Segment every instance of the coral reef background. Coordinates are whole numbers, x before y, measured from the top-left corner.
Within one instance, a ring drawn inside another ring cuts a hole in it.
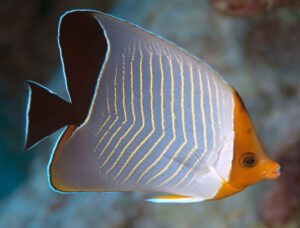
[[[0,10],[0,227],[168,227],[300,227],[300,41],[300,3],[293,0],[184,0],[112,0],[65,0],[61,1],[47,0],[2,0]],[[228,81],[237,88],[244,100],[268,153],[282,165],[282,175],[277,181],[265,181],[225,200],[185,205],[160,205],[150,204],[144,201],[145,197],[142,193],[116,193],[62,194],[54,192],[48,187],[46,171],[47,162],[58,133],[54,134],[30,151],[23,152],[25,115],[27,94],[26,79],[34,80],[47,86],[62,96],[66,96],[56,41],[58,18],[63,12],[75,8],[91,8],[112,14],[137,24],[172,41],[202,59],[214,68]]]

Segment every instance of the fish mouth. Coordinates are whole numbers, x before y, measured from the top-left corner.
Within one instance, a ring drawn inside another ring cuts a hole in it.
[[[277,163],[277,167],[273,170],[267,174],[267,178],[271,179],[275,179],[279,177],[281,173],[280,171],[280,167]]]

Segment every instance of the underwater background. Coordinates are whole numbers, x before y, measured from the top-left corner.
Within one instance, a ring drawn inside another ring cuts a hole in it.
[[[300,3],[296,0],[125,0],[59,0],[1,0],[0,5],[0,227],[146,227],[300,227]],[[63,97],[67,97],[61,69],[56,38],[58,21],[61,13],[75,8],[89,8],[105,12],[127,20],[143,27],[174,42],[206,62],[216,70],[239,91],[252,118],[268,154],[282,165],[282,176],[274,181],[267,181],[257,184],[234,196],[218,201],[178,205],[162,205],[147,203],[142,193],[112,193],[60,194],[49,189],[46,170],[51,151],[60,132],[54,134],[29,151],[24,151],[24,132],[27,91],[26,79],[34,80],[48,87]]]

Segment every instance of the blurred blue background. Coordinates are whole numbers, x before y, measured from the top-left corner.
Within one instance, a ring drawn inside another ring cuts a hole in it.
[[[236,0],[98,0],[60,0],[2,0],[0,10],[0,227],[187,227],[300,227],[300,59],[300,5],[298,0],[265,0],[258,1]],[[46,172],[47,163],[54,143],[59,133],[54,134],[29,151],[23,152],[25,115],[27,96],[26,79],[33,80],[45,85],[65,98],[66,92],[62,75],[56,40],[58,19],[62,13],[75,8],[89,8],[105,12],[120,17],[143,27],[172,41],[202,59],[214,68],[228,81],[237,88],[243,98],[268,153],[282,165],[282,175],[277,181],[267,181],[256,185],[232,197],[221,201],[184,205],[158,205],[146,203],[143,193],[100,193],[64,195],[53,192],[48,186]]]

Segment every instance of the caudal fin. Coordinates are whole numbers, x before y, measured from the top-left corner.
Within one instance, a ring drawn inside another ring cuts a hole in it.
[[[26,134],[25,149],[28,149],[41,140],[45,137],[49,135],[62,127],[72,122],[71,118],[72,114],[72,108],[71,103],[68,103],[58,96],[37,83],[28,80],[29,90],[29,94],[27,110],[26,125]]]

